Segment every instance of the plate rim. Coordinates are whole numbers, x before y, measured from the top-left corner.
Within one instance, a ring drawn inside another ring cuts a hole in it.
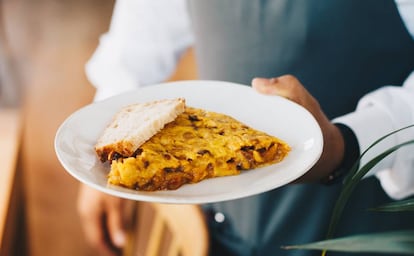
[[[191,84],[198,83],[196,86],[209,85],[213,84],[216,86],[237,86],[238,90],[244,87],[249,88],[247,85],[231,82],[215,80],[184,80],[182,81],[175,81],[159,83],[148,86],[138,88],[98,101],[87,104],[74,111],[69,115],[64,120],[59,126],[56,132],[54,142],[54,147],[57,158],[67,173],[68,173],[78,181],[97,190],[110,195],[132,200],[141,201],[161,203],[188,204],[199,204],[225,201],[237,199],[248,196],[259,194],[285,185],[279,185],[271,189],[257,190],[253,193],[245,193],[238,196],[231,193],[227,193],[223,195],[218,195],[203,197],[185,198],[160,196],[160,192],[166,191],[147,192],[143,191],[137,191],[126,188],[116,186],[116,190],[112,188],[116,185],[108,185],[104,187],[91,181],[85,180],[76,173],[70,170],[71,168],[62,155],[59,149],[59,144],[64,127],[81,113],[91,108],[97,107],[100,105],[106,105],[124,97],[129,94],[133,93],[142,92],[146,90],[154,90],[154,88],[163,86]],[[322,154],[323,146],[323,138],[321,129],[316,120],[310,112],[302,106],[292,101],[277,95],[270,95],[296,108],[309,117],[317,131],[315,135],[317,138],[316,152],[312,162],[310,162],[307,168],[304,168],[300,174],[298,172],[297,178],[307,172],[318,160]],[[200,181],[203,182],[210,182],[216,178]],[[219,177],[220,179],[234,177],[231,176],[227,177]],[[189,186],[195,186],[198,184],[189,184]]]

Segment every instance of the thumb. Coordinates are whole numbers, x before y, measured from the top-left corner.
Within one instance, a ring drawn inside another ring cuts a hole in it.
[[[252,80],[252,87],[260,93],[270,95],[277,95],[288,99],[300,104],[306,91],[297,78],[291,75],[284,75],[279,77],[269,78],[263,78],[257,77]]]
[[[311,111],[319,111],[319,104],[316,100],[306,89],[297,78],[291,75],[284,75],[279,77],[267,79],[268,78],[254,78],[252,81],[252,87],[257,91],[264,94],[273,95],[277,95],[283,97],[299,104]]]
[[[277,83],[277,78],[265,78],[257,77],[252,80],[252,87],[257,91],[264,94],[273,95],[279,95],[280,91],[276,86],[271,86]]]

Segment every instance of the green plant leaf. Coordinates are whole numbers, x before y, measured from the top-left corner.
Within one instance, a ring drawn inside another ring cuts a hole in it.
[[[380,233],[365,234],[357,235],[334,239],[299,245],[285,246],[284,249],[318,250],[325,251],[360,252],[383,253],[397,253],[401,254],[414,255],[414,230],[410,230],[408,231],[399,231]]]
[[[414,126],[414,124],[389,133],[376,141],[361,154],[350,170],[347,176],[344,180],[342,189],[334,207],[327,233],[327,240],[317,242],[308,244],[288,246],[283,248],[288,249],[321,250],[323,256],[328,251],[364,252],[385,253],[397,253],[414,255],[414,230],[406,231],[399,231],[384,233],[365,234],[346,237],[342,238],[332,239],[334,232],[342,214],[344,208],[349,198],[361,179],[377,164],[390,154],[402,147],[410,144],[414,144],[414,140],[410,140],[394,146],[386,150],[369,161],[359,169],[362,157],[373,147],[380,142],[391,135]],[[409,211],[413,210],[414,199],[404,200],[405,201],[396,202],[375,208],[375,210],[394,211]]]
[[[369,210],[376,211],[393,212],[410,211],[414,211],[414,198],[410,198],[412,199],[400,200],[402,201],[397,201],[390,203],[374,208],[373,208]]]
[[[334,231],[337,225],[338,224],[344,208],[350,196],[357,185],[362,178],[377,164],[383,159],[398,149],[404,146],[414,143],[414,140],[410,140],[394,146],[388,149],[371,160],[362,167],[354,174],[352,178],[348,179],[344,184],[339,196],[336,202],[331,218],[330,224],[328,230],[327,237],[328,239],[333,237]]]
[[[379,143],[388,137],[403,130],[413,127],[414,127],[414,124],[413,124],[402,128],[398,129],[383,136],[378,139],[371,144],[359,157],[349,171],[347,176],[344,179],[344,184],[349,182],[349,178],[350,179],[358,172],[358,168],[361,160],[364,155],[372,148]]]

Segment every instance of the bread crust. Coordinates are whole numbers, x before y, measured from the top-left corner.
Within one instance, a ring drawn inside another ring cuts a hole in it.
[[[142,103],[132,104],[124,107],[115,115],[113,119],[100,136],[95,146],[95,151],[99,159],[103,162],[115,159],[133,156],[135,152],[143,143],[149,139],[164,127],[168,123],[172,122],[180,114],[184,112],[185,108],[185,98],[175,98],[173,99],[165,99]]]

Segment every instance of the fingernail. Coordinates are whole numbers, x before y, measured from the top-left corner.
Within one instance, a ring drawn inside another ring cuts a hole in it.
[[[255,77],[257,78],[253,78],[252,81],[252,85],[263,83],[263,81],[267,80],[267,79],[259,77]]]
[[[268,81],[272,84],[276,83],[278,80],[278,78],[274,77],[272,78]]]
[[[125,232],[119,232],[115,233],[114,238],[114,242],[113,240],[114,244],[118,247],[121,247],[125,245],[126,237],[124,233]]]

